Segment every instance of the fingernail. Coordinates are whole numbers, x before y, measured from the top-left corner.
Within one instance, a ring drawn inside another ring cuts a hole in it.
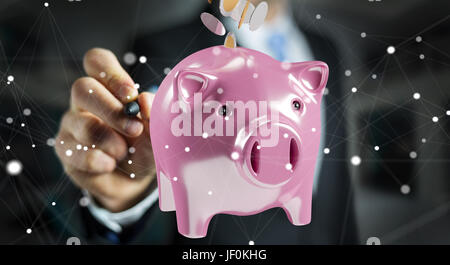
[[[125,125],[124,129],[126,132],[128,134],[132,136],[136,136],[140,134],[142,132],[143,128],[143,126],[141,122],[134,120],[128,119],[128,120]]]
[[[121,97],[124,102],[129,102],[133,101],[137,98],[139,94],[137,89],[136,88],[132,86],[126,85],[127,86],[122,86],[120,90]]]

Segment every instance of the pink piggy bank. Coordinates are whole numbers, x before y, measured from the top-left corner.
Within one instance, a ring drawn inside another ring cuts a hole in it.
[[[320,103],[328,77],[328,66],[322,62],[282,63],[260,52],[244,48],[227,48],[223,46],[216,46],[199,51],[182,60],[164,79],[158,90],[152,107],[150,131],[156,166],[159,191],[159,206],[162,211],[176,211],[178,232],[187,237],[197,238],[206,236],[209,223],[214,214],[252,215],[274,207],[282,207],[293,225],[305,225],[310,223],[313,179],[316,161],[319,149],[321,129],[320,112]]]

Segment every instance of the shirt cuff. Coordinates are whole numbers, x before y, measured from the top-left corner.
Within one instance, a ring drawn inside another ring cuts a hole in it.
[[[156,188],[144,199],[140,202],[131,208],[121,212],[113,213],[103,208],[96,204],[91,195],[85,190],[83,190],[83,194],[89,198],[90,202],[87,207],[89,211],[96,220],[111,230],[116,233],[122,233],[123,227],[129,225],[138,221],[153,204],[157,201],[158,197],[158,189]]]

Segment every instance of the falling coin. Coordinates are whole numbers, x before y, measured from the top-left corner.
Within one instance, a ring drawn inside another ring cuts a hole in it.
[[[225,47],[230,48],[235,48],[236,46],[236,41],[235,34],[233,32],[229,32],[226,37],[224,44]]]
[[[217,35],[223,36],[226,32],[224,25],[215,17],[209,13],[203,12],[200,17],[204,25],[212,32]]]
[[[261,2],[255,9],[250,19],[249,26],[250,26],[250,30],[253,31],[257,30],[264,22],[268,12],[268,6],[267,2]]]
[[[242,13],[239,23],[238,27],[239,29],[242,25],[246,16],[249,6],[250,2],[251,1],[247,0],[246,4]]]
[[[233,11],[240,2],[240,0],[221,0],[220,3],[220,10],[223,16],[227,17],[230,16]]]

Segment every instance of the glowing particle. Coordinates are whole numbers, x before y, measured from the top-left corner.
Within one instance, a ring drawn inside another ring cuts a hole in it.
[[[84,151],[87,151],[88,149],[87,145],[86,147],[85,145],[83,148]]]
[[[323,95],[328,95],[329,93],[329,89],[326,87],[325,86],[323,93]]]
[[[140,88],[140,84],[139,83],[135,83],[134,86],[135,89],[139,89]]]
[[[211,196],[212,195],[212,191],[208,191],[208,195]]]
[[[223,92],[223,88],[218,88],[217,91],[218,94],[222,94]]]
[[[219,47],[214,47],[212,50],[213,54],[216,56],[220,55],[221,51]]]
[[[254,79],[257,79],[259,77],[258,73],[254,73],[253,76]]]
[[[377,237],[369,237],[366,242],[366,245],[381,245],[381,240]]]
[[[413,94],[413,98],[416,100],[420,99],[421,98],[421,94],[416,92],[416,93]]]
[[[420,43],[422,41],[422,37],[420,36],[418,36],[415,38],[416,42]]]
[[[227,122],[229,119],[229,117],[227,116],[224,118]]]
[[[287,163],[285,166],[286,170],[290,171],[290,169],[291,171],[293,167],[291,163]]]
[[[248,244],[250,245],[254,245],[256,243],[252,240],[250,240]]]
[[[29,234],[33,233],[32,232],[32,230],[33,229],[30,228],[26,229],[26,233]]]
[[[82,145],[81,144],[77,144],[76,147],[77,150],[81,150],[82,149]]]
[[[104,72],[100,72],[99,76],[102,78],[105,78],[106,77],[106,73]]]
[[[357,88],[356,87],[352,87],[351,91],[353,92],[351,93],[356,93],[357,92]]]
[[[68,149],[69,150],[66,150],[65,154],[66,156],[71,157],[73,153],[72,150]]]
[[[319,20],[321,19],[321,15],[320,14],[316,14],[316,19]]]
[[[130,178],[135,178],[135,174],[133,173],[131,173],[130,176]]]
[[[237,152],[232,152],[231,156],[232,160],[237,160],[239,157],[239,153]]]
[[[236,38],[234,33],[233,32],[229,32],[226,37],[224,42],[224,46],[227,48],[235,48],[236,46]]]
[[[330,153],[330,149],[328,148],[324,148],[323,152],[325,153],[323,154],[329,154]]]
[[[425,57],[425,55],[424,54],[420,54],[419,57],[422,61]]]
[[[25,123],[21,123],[21,127],[25,127]]]
[[[29,108],[25,108],[23,111],[23,113],[26,117],[27,116],[31,115],[31,110]]]
[[[90,89],[87,91],[91,94],[94,92],[92,91],[94,90]]]
[[[387,53],[390,54],[394,54],[396,50],[394,46],[388,46],[387,49]]]
[[[207,139],[208,137],[208,133],[204,132],[202,135],[202,137],[203,139]]]
[[[440,120],[439,119],[437,116],[433,116],[435,117],[432,117],[432,121],[435,123],[436,123]]]
[[[6,148],[6,150],[10,150],[11,147],[8,145],[4,148]]]
[[[91,147],[94,149],[96,146],[94,143]]]
[[[284,133],[283,136],[284,138],[288,138],[289,135],[286,133]]]
[[[55,144],[55,139],[53,138],[49,138],[48,140],[47,138],[46,144],[49,146],[54,146]]]
[[[147,60],[146,56],[140,56],[139,58],[139,62],[143,64],[147,62]]]
[[[257,145],[257,149],[260,150],[261,148],[261,146],[259,145]]]
[[[447,116],[450,116],[450,110],[447,110],[446,113]]]
[[[177,181],[179,179],[177,177],[173,177],[173,181]]]
[[[6,170],[9,175],[14,176],[19,174],[23,171],[22,170],[23,167],[21,162],[17,160],[10,160],[12,161],[8,161],[6,165]]]
[[[360,34],[361,38],[364,38],[368,35],[364,32],[363,32]]]
[[[225,35],[226,31],[226,30],[223,24],[214,16],[209,13],[205,12],[203,12],[200,16],[201,20],[205,27],[213,33],[221,36]]]
[[[128,152],[132,154],[135,153],[136,150],[135,147],[129,147]]]
[[[57,203],[53,201],[51,204],[53,206],[57,205],[55,204]]]
[[[128,160],[128,164],[132,164],[132,160]]]
[[[190,152],[190,147],[185,147],[185,152]]]
[[[422,138],[421,141],[422,143],[426,143],[427,139],[426,141],[426,138]]]
[[[136,56],[135,54],[131,52],[126,52],[128,53],[125,53],[123,57],[123,62],[124,60],[125,64],[130,65],[134,64],[136,61]]]
[[[63,145],[64,143],[63,139],[61,142],[60,140],[60,144]]]
[[[351,156],[351,161],[352,165],[357,166],[359,166],[361,163],[361,158],[358,156],[353,156],[352,158]]]
[[[405,184],[403,185],[402,185],[400,189],[403,194],[405,194],[405,195],[410,193],[410,186],[406,184]]]
[[[165,75],[168,75],[170,73],[171,69],[172,68],[166,67],[165,67],[163,71]]]
[[[374,150],[377,151],[379,151],[380,147],[379,149],[379,146],[374,146]]]
[[[6,119],[6,123],[11,124],[13,123],[13,118],[9,117]]]
[[[167,149],[169,148],[169,145],[165,145],[164,148]]]
[[[79,205],[83,207],[87,207],[90,203],[90,198],[88,197],[82,197],[81,199],[80,197],[79,204]]]
[[[372,76],[372,79],[377,79],[377,74],[372,74],[371,78]]]
[[[32,144],[32,148],[35,148],[35,144]]]
[[[282,62],[281,64],[281,68],[284,70],[289,70],[291,68],[291,64],[288,62]]]
[[[409,154],[410,158],[413,159],[417,158],[417,152],[413,151],[412,150]]]
[[[9,82],[13,82],[14,80],[14,76],[10,75],[7,77],[7,79]]]
[[[311,128],[312,132],[316,132],[316,128],[312,128],[312,130]]]
[[[344,74],[346,74],[344,75],[348,77],[351,76],[352,73],[351,70],[345,70]]]

